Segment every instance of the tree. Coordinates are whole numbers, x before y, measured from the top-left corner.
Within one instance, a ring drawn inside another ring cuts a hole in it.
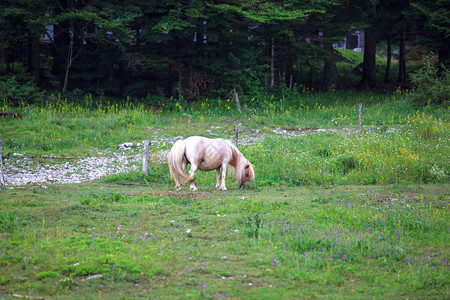
[[[409,17],[419,24],[420,35],[418,41],[432,50],[438,53],[440,62],[448,69],[450,66],[450,11],[449,9],[450,1],[446,0],[434,1],[427,0],[423,1],[414,1],[411,3],[412,11]]]
[[[360,84],[364,89],[370,88],[374,88],[376,84],[376,55],[377,33],[377,7],[375,3],[371,0],[367,0],[365,3],[365,11],[367,15],[367,27],[365,30],[364,51],[363,66],[362,78]]]
[[[391,44],[400,43],[399,81],[404,83],[407,77],[405,55],[406,43],[416,39],[439,53],[439,59],[445,63],[448,59],[448,12],[444,1],[414,1],[410,7],[409,0],[369,0],[354,2],[344,0],[328,1],[284,0],[268,1],[246,0],[214,0],[207,2],[196,0],[141,1],[137,0],[82,0],[19,0],[0,1],[0,39],[1,59],[6,64],[5,72],[10,74],[20,70],[33,75],[34,80],[47,87],[51,84],[64,92],[76,89],[103,94],[141,96],[156,94],[194,99],[200,95],[227,97],[241,93],[256,95],[275,92],[308,81],[303,75],[309,71],[309,84],[333,87],[337,82],[336,62],[341,58],[332,45],[340,41],[355,27],[366,32],[363,74],[360,86],[372,89],[375,85],[375,52],[378,39],[386,38],[388,45],[388,57],[384,79],[389,80]],[[48,34],[50,41],[42,42],[42,37],[47,34],[46,26],[53,26],[53,32]]]
[[[14,61],[20,61],[25,65],[28,72],[32,74],[35,82],[40,83],[40,39],[44,36],[45,32],[44,24],[40,21],[40,17],[45,14],[45,8],[49,5],[49,1],[44,0],[36,1],[16,1],[8,0],[2,2],[0,6],[0,28],[2,28],[0,45],[7,67],[7,73],[13,71],[9,64]]]
[[[336,61],[341,58],[334,49],[333,44],[338,42],[342,42],[346,36],[356,28],[360,26],[362,22],[361,17],[361,8],[350,3],[345,1],[321,1],[314,4],[325,13],[319,14],[315,14],[310,17],[308,21],[308,31],[319,33],[316,37],[317,41],[315,50],[323,60],[324,78],[324,87],[327,89],[336,87],[337,83],[337,72]]]
[[[121,5],[112,1],[108,2],[96,1],[77,1],[61,0],[49,10],[49,15],[44,18],[46,24],[54,26],[54,39],[53,39],[55,63],[54,64],[54,74],[60,79],[62,91],[66,93],[68,86],[69,72],[72,67],[75,60],[81,55],[85,57],[95,48],[101,48],[101,45],[106,45],[110,48],[124,49],[125,45],[130,43],[132,37],[131,30],[128,25],[138,14],[134,6]]]
[[[292,42],[297,43],[294,33],[299,25],[300,27],[311,14],[322,13],[325,11],[316,7],[310,8],[309,2],[293,0],[289,1],[263,2],[247,0],[236,0],[229,4],[218,4],[215,7],[224,12],[233,12],[242,17],[247,21],[249,26],[256,29],[252,33],[252,38],[259,41],[266,47],[268,55],[269,75],[269,82],[268,87],[273,88],[275,84],[275,72],[278,70],[280,82],[286,83],[287,73],[292,71],[295,59],[292,58]]]
[[[411,28],[412,24],[408,22],[407,18],[405,16],[410,8],[409,4],[409,0],[396,0],[392,1],[386,0],[379,1],[379,11],[378,24],[379,36],[385,38],[387,45],[387,60],[385,70],[384,82],[390,82],[392,53],[392,43],[398,41],[400,45],[399,66],[399,81],[401,84],[405,84],[406,75],[405,74],[406,70],[405,49],[406,34],[407,28]]]

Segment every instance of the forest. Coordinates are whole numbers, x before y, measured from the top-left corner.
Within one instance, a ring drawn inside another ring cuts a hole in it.
[[[0,0],[0,298],[55,299],[200,299],[450,299],[450,186],[450,151],[449,0],[282,0],[169,0],[165,1],[115,0]],[[216,173],[199,171],[194,175],[198,191],[191,191],[187,184],[176,190],[166,161],[175,142],[193,135],[231,140],[253,167],[255,180],[241,187],[230,173],[226,178],[227,191],[216,189]]]
[[[307,87],[316,90],[345,89],[382,90],[411,87],[410,73],[417,71],[407,67],[407,63],[429,59],[443,71],[449,64],[449,1],[368,0],[360,1],[336,0],[305,0],[267,1],[243,0],[221,1],[177,0],[162,1],[34,0],[8,0],[0,2],[0,95],[13,103],[42,101],[46,92],[78,95],[91,94],[95,96],[129,97],[136,99],[153,96],[181,98],[192,101],[201,97],[230,97],[234,94],[254,96]],[[361,64],[353,61],[350,54],[363,51]],[[353,62],[352,68],[344,70],[338,66],[343,62]],[[355,48],[352,44],[362,31],[363,35]],[[350,50],[341,51],[346,45]]]

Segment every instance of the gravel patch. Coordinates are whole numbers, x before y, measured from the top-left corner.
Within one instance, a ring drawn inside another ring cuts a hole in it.
[[[3,160],[5,184],[10,188],[31,184],[42,185],[56,183],[60,184],[79,183],[97,180],[103,177],[116,174],[142,170],[142,144],[124,143],[116,147],[121,152],[100,151],[94,156],[86,158],[74,159],[65,159],[31,158],[23,154],[15,153],[10,157]],[[239,135],[239,144],[243,145],[248,144],[260,143],[268,132],[276,135],[291,136],[303,135],[308,133],[333,132],[333,130],[327,129],[302,129],[286,130],[278,128],[274,130],[254,130]],[[178,136],[171,138],[163,138],[152,135],[151,142],[153,151],[149,152],[149,163],[157,164],[166,163],[169,150],[155,150],[153,149],[169,148],[178,140],[185,138]],[[210,137],[213,138],[218,135],[210,131]],[[219,127],[212,129],[221,129]]]
[[[48,159],[30,158],[25,157],[18,159],[5,159],[4,164],[4,170],[5,184],[8,186],[19,186],[29,184],[43,184],[58,183],[62,184],[71,183],[78,183],[96,180],[105,176],[109,175],[139,170],[139,163],[142,163],[142,156],[138,154],[109,153],[109,155],[105,156],[82,158],[78,160],[72,160],[64,162],[60,159],[56,162],[40,163],[44,160],[48,161]]]

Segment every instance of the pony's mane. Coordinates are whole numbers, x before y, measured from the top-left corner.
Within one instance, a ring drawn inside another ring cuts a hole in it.
[[[232,156],[236,157],[236,165],[234,166],[230,165],[232,168],[229,169],[234,169],[234,174],[235,178],[238,183],[241,183],[243,178],[245,175],[245,168],[249,163],[248,161],[243,155],[237,148],[236,146],[232,144],[230,140],[221,139],[224,143],[230,152]]]

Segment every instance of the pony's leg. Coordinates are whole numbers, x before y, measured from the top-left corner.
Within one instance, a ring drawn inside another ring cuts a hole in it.
[[[225,185],[225,180],[226,176],[227,166],[225,163],[223,166],[222,164],[222,181],[220,186],[219,189],[222,190],[226,191],[227,189]]]
[[[179,179],[175,179],[175,184],[176,182],[175,189],[179,191],[181,190],[181,188],[180,184],[178,180]]]
[[[217,180],[216,185],[216,189],[219,189],[220,185],[220,174],[221,176],[220,172],[220,168],[216,169],[216,182]]]
[[[197,165],[191,163],[191,167],[189,173],[189,178],[190,176],[193,180],[194,179],[195,173],[197,169]],[[194,182],[192,182],[190,186],[190,190],[195,191],[199,190],[196,187]]]

